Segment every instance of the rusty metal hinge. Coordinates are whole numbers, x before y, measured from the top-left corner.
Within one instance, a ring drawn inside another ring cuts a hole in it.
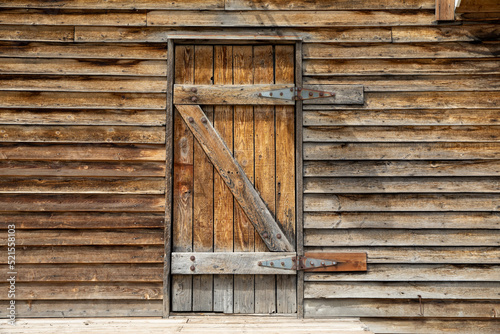
[[[293,87],[291,88],[279,89],[275,90],[265,91],[258,94],[259,97],[272,98],[276,99],[291,100],[306,100],[323,98],[336,97],[334,92],[321,91],[317,90],[306,89],[299,87]]]
[[[263,261],[258,261],[258,266],[268,267],[278,269],[299,270],[303,270],[323,268],[331,267],[337,265],[337,261],[312,258],[304,256],[294,256],[280,259]]]

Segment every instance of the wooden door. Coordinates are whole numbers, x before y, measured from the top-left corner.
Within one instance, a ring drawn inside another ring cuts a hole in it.
[[[254,226],[205,152],[202,146],[179,111],[174,111],[174,145],[172,235],[173,252],[193,253],[190,258],[197,258],[196,253],[213,253],[217,261],[218,253],[243,252],[270,252],[261,234],[256,232]],[[274,218],[294,248],[296,211],[295,204],[295,115],[293,102],[283,106],[242,104],[234,105],[223,104],[224,101],[235,96],[219,95],[221,102],[216,105],[200,105],[201,109],[265,204]],[[212,274],[200,274],[192,275],[172,275],[171,312],[213,312],[236,313],[296,313],[296,275]],[[208,85],[232,85],[294,84],[294,45],[177,45],[175,51],[175,84]]]

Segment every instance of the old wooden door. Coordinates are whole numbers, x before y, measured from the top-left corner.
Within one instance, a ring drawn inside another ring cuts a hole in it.
[[[291,245],[283,248],[294,253],[296,212],[295,203],[295,122],[294,101],[276,107],[268,98],[265,106],[258,101],[254,104],[244,97],[245,89],[238,91],[236,86],[243,85],[248,88],[264,89],[262,84],[294,86],[294,45],[177,45],[175,51],[175,86],[184,85],[181,89],[175,89],[174,102],[199,104],[198,109],[185,110],[183,115],[177,107],[174,112],[174,157],[172,231],[173,254],[194,253],[181,261],[182,256],[173,259],[171,302],[171,312],[280,313],[296,313],[296,276],[292,274],[283,275],[267,274],[244,274],[245,270],[229,274],[216,263],[226,261],[225,254],[236,252],[270,252],[262,238],[273,239],[267,232],[257,233],[249,217],[254,217],[242,209],[240,200],[235,197],[221,176],[225,168],[217,170],[200,143],[201,138],[192,134],[197,121],[190,112],[198,113],[205,124],[212,126],[259,196],[284,233],[276,241],[288,240]],[[210,268],[199,274],[201,265],[211,263]],[[226,178],[231,182],[236,176],[227,171]],[[184,270],[191,275],[174,274]],[[225,85],[234,87],[229,91],[223,89]],[[225,274],[216,274],[219,268]]]

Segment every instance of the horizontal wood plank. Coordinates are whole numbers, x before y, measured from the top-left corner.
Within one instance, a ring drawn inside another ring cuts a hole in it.
[[[16,301],[16,309],[20,317],[64,318],[75,317],[126,317],[130,316],[139,317],[162,317],[163,305],[162,300],[73,300],[69,301],[59,300],[36,300],[22,301]],[[7,317],[7,308],[0,310],[0,316]]]
[[[163,245],[164,242],[162,229],[126,229],[121,231],[113,230],[102,230],[98,231],[88,230],[16,230],[16,246],[24,247],[25,246],[94,246],[101,245],[105,246],[112,245],[128,246],[139,245]],[[6,236],[0,238],[1,242],[5,245],[7,244],[7,235],[3,234]]]
[[[435,160],[451,160],[492,159],[496,160],[500,158],[500,145],[497,143],[304,143],[304,159],[307,160]]]
[[[2,177],[0,180],[0,193],[5,194],[19,194],[23,193],[30,194],[46,193],[57,194],[67,193],[68,194],[81,194],[85,193],[90,194],[165,194],[165,186],[163,178],[129,178],[125,179],[121,178],[93,178],[89,177],[69,178],[56,177],[46,178],[38,177],[34,178],[20,177]]]
[[[190,85],[176,84],[174,87],[174,104],[203,105],[294,105],[296,101],[276,98],[267,98],[258,95],[271,90],[292,89],[293,85],[204,85]]]
[[[158,126],[165,125],[166,117],[164,110],[141,110],[109,109],[105,110],[99,109],[93,109],[89,110],[83,109],[21,109],[0,109],[0,124],[22,124],[26,125],[30,124],[63,125],[128,125],[151,126]]]
[[[157,213],[109,213],[83,212],[79,213],[69,212],[49,212],[45,213],[35,212],[2,212],[0,219],[0,229],[7,229],[9,225],[15,225],[16,230],[27,229],[92,229],[96,230],[103,229],[133,229],[164,228],[164,215]]]
[[[26,42],[0,42],[0,57],[17,57],[40,58],[77,58],[81,59],[88,58],[97,59],[101,58],[108,59],[167,59],[167,51],[166,44],[140,44],[120,43],[111,45],[107,43],[54,43]]]
[[[74,40],[74,27],[68,26],[31,26],[9,25],[0,25],[0,40],[9,41],[28,41],[51,42],[63,42],[67,41],[70,42]]]
[[[146,127],[116,126],[112,127],[106,126],[62,126],[0,125],[0,142],[22,142],[26,143],[33,142],[48,142],[103,143],[140,143],[161,144],[165,143],[165,131],[163,127]]]
[[[216,11],[211,12],[185,11],[179,12],[173,17],[169,11],[152,11],[147,14],[147,26],[187,27],[191,26],[202,27],[263,27],[270,26],[293,27],[320,27],[343,26],[382,26],[405,25],[424,25],[431,24],[434,20],[434,10],[404,11],[305,11],[269,11],[264,13],[259,11],[237,11],[220,13]]]
[[[360,317],[395,317],[399,318],[418,317],[467,318],[488,318],[493,317],[500,309],[500,303],[492,300],[488,301],[441,300],[399,300],[389,299],[385,300],[377,299],[307,299],[304,306],[306,316],[311,317],[345,317],[349,316]],[[395,323],[401,319],[393,319]]]
[[[419,177],[379,178],[375,177],[367,178],[304,178],[304,193],[347,193],[345,194],[354,193],[461,193],[465,192],[472,193],[500,193],[500,178],[490,177],[491,178],[479,177]]]
[[[33,9],[24,8],[22,9],[3,9],[0,13],[0,23],[11,25],[60,25],[65,26],[86,25],[109,26],[146,26],[146,11],[117,11],[113,12],[94,10],[88,10],[84,12],[75,10],[53,9],[55,10]]]
[[[34,264],[75,263],[85,264],[96,263],[121,263],[125,264],[138,263],[163,263],[163,258],[164,246],[123,246],[119,247],[115,246],[69,246],[47,247],[30,246],[17,249],[16,256],[16,265],[23,264]],[[1,250],[7,252],[6,247]]]
[[[379,247],[372,247],[368,246],[356,247],[348,246],[350,247],[306,247],[306,251],[325,252],[344,252],[348,253],[359,252],[363,252],[368,254],[367,260],[369,265],[374,263],[405,264],[472,264],[476,265],[483,264],[500,264],[500,251],[498,247],[427,247],[423,246],[411,247],[404,246],[394,247],[387,246]]]
[[[224,9],[224,0],[178,0],[166,1],[150,0],[142,0],[138,2],[134,2],[119,0],[67,0],[55,2],[51,0],[0,0],[0,7],[21,8],[40,8],[63,9],[121,9],[119,10],[128,9],[132,10],[139,9],[161,9],[180,10],[191,9],[195,7],[200,10],[209,10]]]
[[[342,59],[323,59],[305,60],[303,63],[303,74],[306,76],[320,76],[371,75],[383,76],[392,75],[460,75],[460,76],[472,74],[500,74],[499,60],[494,58],[483,58],[481,59],[395,59],[356,59],[352,60]]]
[[[389,228],[400,229],[500,229],[500,215],[490,212],[463,212],[459,213],[451,212],[393,212],[389,213],[385,212],[369,212],[365,213],[349,212],[308,212],[304,214],[304,227],[307,229],[366,229],[374,228],[381,229]]]
[[[55,161],[31,161],[5,160],[0,162],[0,176],[5,177],[31,177],[35,176],[40,177],[44,176],[59,177],[121,177],[164,177],[166,168],[165,163],[151,162],[136,163],[134,162],[77,162]]]
[[[383,298],[406,299],[418,299],[419,297],[423,299],[489,299],[496,300],[500,299],[500,295],[497,293],[500,283],[496,282],[456,282],[428,283],[424,282],[420,283],[408,282],[361,282],[357,283],[351,282],[310,282],[305,284],[304,293],[304,298]]]
[[[497,1],[493,0],[464,0],[464,2],[461,2],[459,6],[457,6],[456,11],[457,13],[476,12],[500,12],[500,5]]]
[[[304,127],[303,132],[303,138],[304,142],[477,142],[495,142],[500,140],[500,126],[443,126],[378,126],[374,127],[368,126],[314,126]]]
[[[340,195],[310,194],[304,194],[304,211],[308,212],[315,211],[337,211],[341,212],[354,211],[361,211],[365,212],[378,211],[416,211],[420,212],[431,211],[500,211],[500,196],[496,194],[407,194],[386,194]]]
[[[363,85],[337,85],[321,84],[315,85],[307,84],[302,87],[307,89],[330,92],[336,95],[332,97],[321,98],[315,99],[305,99],[303,102],[304,105],[311,104],[356,104],[356,105],[364,103],[364,92]]]
[[[173,252],[172,257],[171,270],[172,274],[190,275],[207,274],[256,274],[265,275],[269,274],[290,275],[296,275],[296,270],[279,269],[279,259],[296,256],[296,253],[286,252],[262,252],[258,253],[252,252],[212,253],[204,253],[200,252],[192,253],[183,253]],[[276,260],[277,268],[266,267],[257,265],[259,261],[271,261]],[[191,259],[193,256],[194,260]]]
[[[7,108],[74,108],[103,109],[107,108],[112,109],[165,109],[166,105],[166,94],[161,94],[118,93],[79,93],[73,92],[69,93],[49,92],[28,92],[6,91],[0,91],[0,107]]]
[[[497,76],[473,75],[460,76],[454,75],[443,75],[431,76],[410,75],[406,76],[385,76],[382,81],[379,76],[336,76],[328,77],[324,76],[316,77],[304,77],[305,84],[332,84],[363,85],[364,92],[388,92],[419,91],[423,92],[444,91],[496,91],[500,90],[500,78]]]
[[[125,160],[150,161],[164,161],[166,157],[164,145],[152,145],[138,144],[134,145],[116,144],[56,144],[50,143],[40,144],[30,143],[32,144],[16,143],[0,143],[0,160],[75,160],[84,161],[88,160],[101,161]]]
[[[500,27],[495,24],[483,24],[479,25],[463,25],[415,27],[392,27],[393,43],[435,42],[465,42],[496,41],[500,40]]]
[[[428,125],[432,126],[435,125],[472,125],[476,126],[487,125],[500,125],[500,110],[496,109],[458,109],[412,109],[400,110],[396,109],[366,110],[348,110],[322,111],[318,110],[304,111],[303,116],[303,124],[307,126],[323,126],[330,125],[345,126],[349,125],[372,126],[385,126],[389,125],[393,126]]]
[[[52,264],[23,264],[16,266],[17,272],[16,282],[162,282],[163,270],[161,264],[87,264],[83,265],[73,264],[60,264],[56,265]],[[9,271],[6,264],[3,268],[5,272]]]
[[[155,76],[166,77],[166,61],[161,60],[125,60],[103,59],[46,59],[24,58],[0,58],[0,74],[27,74],[56,75],[90,75],[143,76]]]
[[[313,2],[305,0],[295,0],[291,1],[277,0],[226,0],[225,10],[302,10],[306,11],[311,10],[376,10],[399,9],[433,9],[435,5],[434,1],[428,0],[424,0],[420,1],[416,0],[405,1],[401,0],[378,0],[367,3],[363,1],[344,0],[332,2],[328,1],[320,2]]]
[[[56,91],[79,92],[109,92],[152,93],[166,93],[166,78],[158,77],[142,77],[108,76],[74,76],[54,75],[50,76],[32,75],[2,75],[0,78],[0,90],[29,91]]]
[[[79,283],[38,283],[16,283],[16,300],[31,300],[35,299],[54,300],[60,300],[103,299],[111,300],[118,299],[142,299],[151,299],[155,300],[162,299],[162,283],[127,283],[123,282],[115,283],[87,283],[83,282]],[[6,283],[1,283],[0,288],[7,289]],[[7,296],[4,297],[0,296],[0,300],[6,300]]]
[[[101,195],[83,194],[61,195],[50,195],[0,194],[0,211],[82,211],[127,212],[159,212],[164,211],[165,205],[164,196],[160,195]]]
[[[309,229],[305,233],[304,242],[305,246],[363,246],[367,245],[374,246],[500,246],[500,231],[496,230],[453,230],[449,229],[445,230],[441,229],[398,230],[388,229],[343,229],[331,230],[323,229],[319,230]]]
[[[221,38],[229,36],[236,39],[246,40],[255,38],[260,40],[290,38],[300,38],[308,42],[391,42],[391,27],[358,27],[324,28],[320,29],[312,28],[286,28],[276,27],[252,29],[253,30],[238,28],[218,28],[214,29],[208,28],[202,30],[195,28],[186,27],[181,30],[175,28],[145,27],[140,29],[125,27],[97,27],[75,26],[75,40],[81,42],[165,42],[168,38],[195,35],[207,38]]]
[[[303,59],[401,59],[408,58],[412,59],[431,58],[443,58],[447,59],[454,58],[489,58],[496,57],[500,52],[500,43],[485,43],[449,42],[443,42],[439,43],[390,43],[354,44],[350,43],[342,44],[316,44],[305,43],[303,47]]]
[[[305,281],[316,281],[321,282],[330,281],[334,282],[341,281],[361,281],[365,282],[386,281],[422,281],[437,282],[462,281],[466,282],[473,281],[481,282],[488,281],[496,281],[500,272],[500,266],[496,265],[445,265],[423,264],[419,265],[395,264],[370,264],[369,272],[363,273],[358,273],[350,272],[330,274],[324,273],[305,273]]]
[[[425,176],[429,177],[464,176],[500,176],[500,160],[460,160],[458,161],[304,161],[304,176],[309,177],[389,177],[408,177]]]
[[[445,320],[437,319],[415,320],[400,320],[396,322],[393,320],[370,318],[363,318],[363,320],[375,333],[398,333],[405,334],[409,333],[416,334],[425,334],[438,331],[444,331],[453,332],[457,334],[489,334],[496,331],[499,325],[498,320],[494,319],[488,320]]]

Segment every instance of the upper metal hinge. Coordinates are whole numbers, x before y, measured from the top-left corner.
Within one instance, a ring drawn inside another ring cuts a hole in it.
[[[299,270],[303,270],[323,268],[335,266],[337,265],[337,261],[319,259],[302,256],[294,256],[280,259],[263,261],[258,261],[258,266],[268,267],[278,269]]]
[[[334,92],[321,91],[317,90],[306,89],[299,87],[291,87],[293,88],[278,89],[276,90],[264,91],[258,94],[259,97],[272,98],[276,99],[291,100],[306,100],[323,98],[336,97]]]

